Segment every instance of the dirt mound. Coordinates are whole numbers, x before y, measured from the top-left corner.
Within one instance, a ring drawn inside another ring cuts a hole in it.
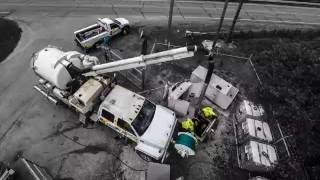
[[[0,40],[0,50],[1,48],[0,55],[0,62],[1,62],[6,59],[7,56],[13,51],[20,39],[22,30],[20,28],[17,23],[11,20],[0,18],[0,35],[1,33]]]

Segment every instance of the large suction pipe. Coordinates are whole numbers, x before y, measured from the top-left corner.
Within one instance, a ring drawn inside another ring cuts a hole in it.
[[[160,52],[146,55],[143,55],[131,58],[113,62],[97,65],[91,67],[90,70],[88,69],[83,70],[85,76],[94,76],[100,74],[130,69],[133,68],[143,67],[147,65],[156,64],[165,62],[178,60],[194,56],[194,52],[196,52],[198,47],[196,46],[186,46],[188,47],[183,47]]]

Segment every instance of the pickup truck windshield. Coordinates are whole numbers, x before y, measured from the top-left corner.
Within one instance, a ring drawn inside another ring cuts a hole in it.
[[[139,135],[140,136],[145,132],[151,123],[154,116],[155,111],[156,107],[154,104],[147,100],[145,100],[143,105],[140,111],[135,119],[133,120],[132,125],[135,129],[136,131]]]
[[[115,20],[114,21],[115,23],[119,25],[121,25],[121,23],[119,21]]]

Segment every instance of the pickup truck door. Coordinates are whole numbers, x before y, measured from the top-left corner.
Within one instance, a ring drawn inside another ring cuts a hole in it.
[[[130,139],[135,142],[139,141],[138,140],[138,139],[135,134],[131,126],[126,122],[119,118],[117,120],[117,125],[121,130],[121,134],[122,134],[126,137]]]

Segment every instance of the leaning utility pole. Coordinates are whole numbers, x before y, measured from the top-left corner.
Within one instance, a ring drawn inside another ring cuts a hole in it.
[[[174,4],[174,0],[171,0],[170,5],[169,15],[168,24],[168,28],[167,37],[168,43],[170,42],[171,38],[171,31],[172,17]]]
[[[222,14],[221,15],[219,25],[217,31],[217,38],[215,39],[220,38],[218,36],[220,32],[224,19],[227,7],[228,7],[228,4],[229,0],[225,0],[225,2]]]
[[[235,15],[230,29],[226,43],[227,42],[228,44],[231,40],[233,33],[236,22],[238,18],[243,4],[245,0],[240,0],[240,3],[239,4]]]
[[[204,83],[204,86],[202,90],[198,100],[197,105],[200,106],[203,99],[205,95],[205,93],[210,82],[214,68],[214,52],[215,46],[220,35],[220,32],[224,19],[229,0],[225,0],[225,2],[222,14],[221,15],[219,25],[217,31],[216,36],[213,42],[212,47],[209,53],[208,62],[208,71],[207,71]]]

